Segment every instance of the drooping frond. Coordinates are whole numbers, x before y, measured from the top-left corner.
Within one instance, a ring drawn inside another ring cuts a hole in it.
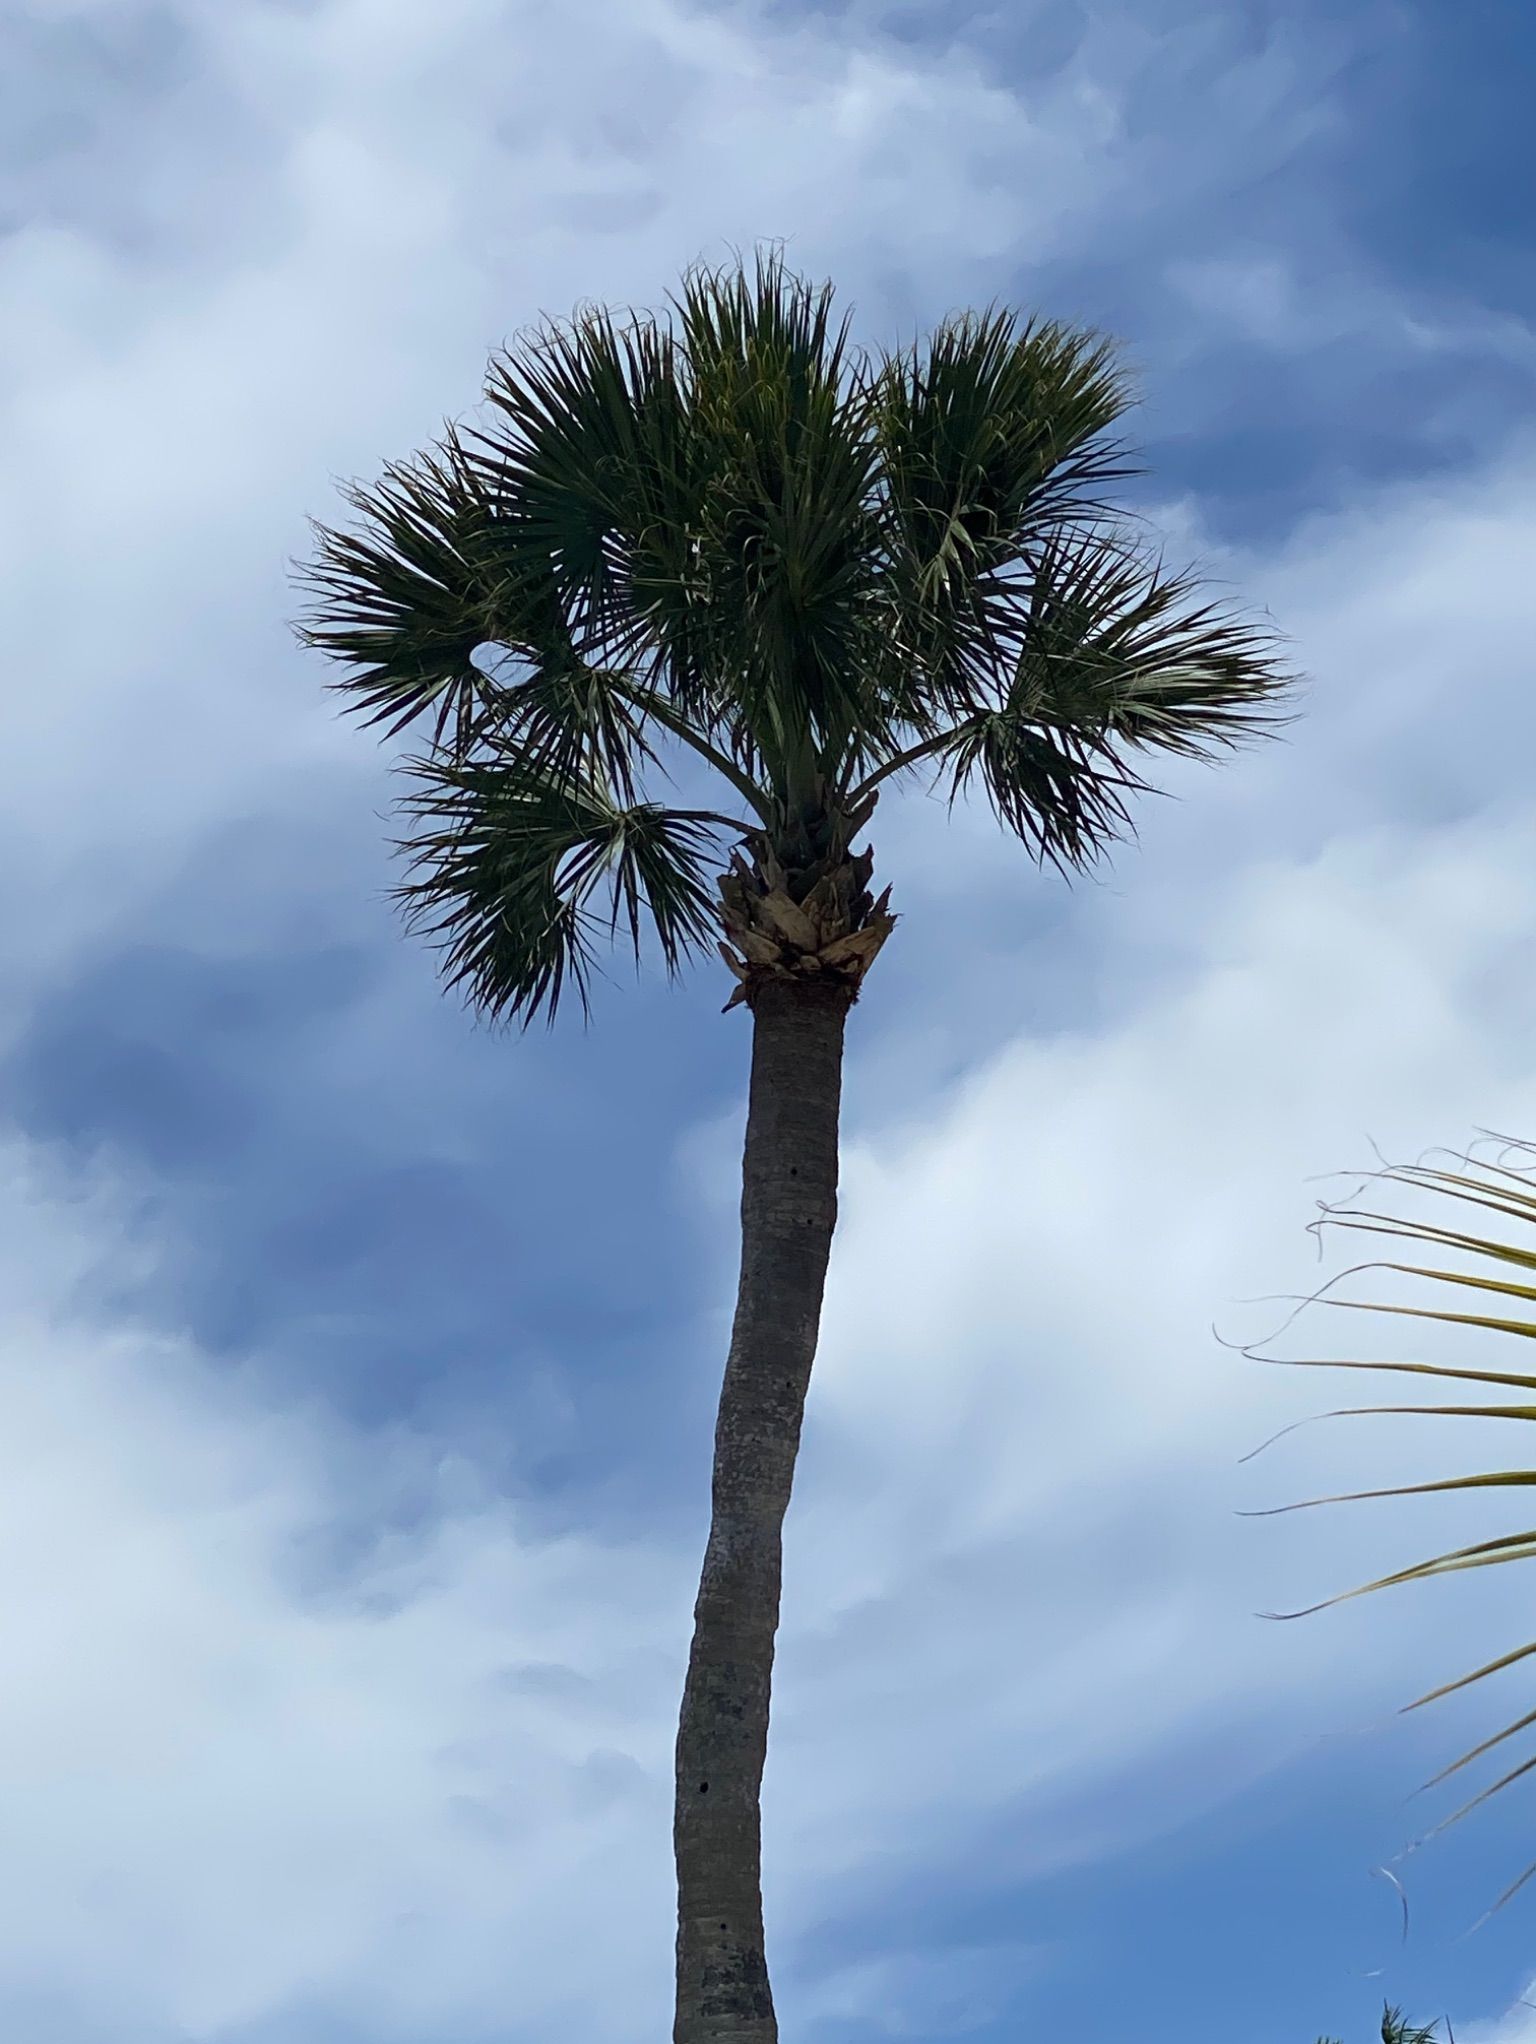
[[[1527,1280],[1536,1265],[1536,1149],[1505,1142],[1493,1162],[1467,1155],[1456,1169],[1416,1165],[1390,1167],[1374,1175],[1382,1188],[1402,1187],[1457,1206],[1494,1213],[1525,1232],[1526,1240],[1486,1234],[1475,1221],[1463,1227],[1436,1217],[1445,1207],[1409,1214],[1350,1204],[1325,1208],[1323,1225],[1461,1255],[1469,1267],[1387,1258],[1362,1267],[1422,1281],[1430,1287],[1429,1304],[1406,1304],[1321,1295],[1319,1304],[1529,1340],[1536,1339],[1536,1285]],[[1528,1423],[1536,1419],[1536,1373],[1463,1365],[1309,1357],[1294,1360],[1293,1366],[1404,1374],[1531,1392],[1532,1402],[1358,1407],[1336,1417],[1365,1412],[1450,1419],[1468,1417]],[[1536,1557],[1536,1527],[1516,1531],[1442,1552],[1327,1599],[1310,1610],[1319,1610],[1385,1589]],[[1440,1492],[1522,1490],[1536,1485],[1536,1468],[1519,1467],[1308,1500],[1306,1507]],[[1535,1639],[1420,1695],[1404,1709],[1417,1710],[1536,1657]],[[1529,1710],[1471,1748],[1425,1784],[1433,1788],[1536,1724],[1536,1710]],[[1536,1753],[1511,1767],[1436,1825],[1426,1838],[1437,1835],[1519,1779],[1536,1772]],[[1512,1303],[1508,1309],[1471,1313],[1462,1306],[1466,1292]],[[1497,1909],[1536,1873],[1534,1861],[1493,1905]],[[1517,1154],[1531,1161],[1521,1170],[1506,1161]]]
[[[409,762],[411,785],[403,806],[418,828],[401,843],[413,876],[397,890],[412,926],[439,943],[449,984],[463,985],[476,1008],[525,1022],[541,1012],[552,1017],[564,992],[572,991],[586,1010],[597,943],[623,933],[638,960],[648,931],[669,974],[712,938],[714,901],[708,878],[722,856],[724,820],[708,812],[670,810],[653,803],[623,803],[592,780],[502,767],[494,756],[457,763],[438,755]]]
[[[951,726],[893,764],[939,766],[957,792],[979,783],[1002,822],[1043,859],[1062,868],[1086,866],[1130,826],[1129,797],[1148,788],[1140,761],[1153,752],[1201,758],[1275,725],[1285,683],[1265,628],[1198,599],[1191,577],[1167,573],[1115,531],[1066,528],[1047,537],[998,603],[995,670],[955,684]]]
[[[619,800],[630,804],[636,797],[636,775],[656,758],[639,701],[626,676],[590,666],[572,654],[538,664],[507,662],[494,672],[484,715],[502,761],[554,783],[608,785]]]
[[[1193,576],[1168,572],[1117,536],[1075,531],[1055,537],[1029,564],[1027,605],[1012,695],[1021,708],[1033,705],[1063,727],[1102,729],[1114,746],[1187,757],[1207,756],[1279,723],[1277,705],[1284,688],[1269,629],[1199,598]]]

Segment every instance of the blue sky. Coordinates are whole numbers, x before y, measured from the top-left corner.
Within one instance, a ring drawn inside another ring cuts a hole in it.
[[[1443,1470],[1456,1441],[1317,1429],[1240,1468],[1254,1442],[1321,1401],[1211,1339],[1268,1330],[1244,1300],[1311,1282],[1315,1174],[1536,1121],[1536,828],[1526,742],[1536,461],[1528,91],[1536,26],[1517,5],[693,6],[676,1],[12,0],[0,73],[0,577],[10,669],[0,843],[9,888],[0,980],[0,1459],[1,2030],[58,2044],[633,2044],[665,2033],[670,1941],[669,1766],[726,1316],[746,1032],[715,981],[604,988],[591,1027],[501,1039],[466,1020],[388,908],[388,757],[341,723],[285,629],[306,516],[473,405],[488,348],[582,298],[656,304],[688,261],[771,235],[843,290],[871,342],[997,297],[1121,334],[1144,378],[1145,509],[1225,586],[1273,611],[1313,684],[1285,745],[1173,781],[1112,871],[1071,891],[1038,875],[974,816],[913,799],[881,816],[875,847],[904,914],[853,1028],[844,1220],[791,1530],[767,1825],[769,1915],[785,2034],[808,2039],[1308,2044],[1321,2030],[1364,2039],[1384,1992],[1480,2044],[1536,2039],[1536,1902],[1460,1934],[1536,1846],[1520,1793],[1410,1863],[1411,1937],[1379,1866],[1421,1825],[1406,1795],[1495,1705],[1400,1724],[1394,1705],[1511,1640],[1520,1585],[1372,1601],[1289,1627],[1259,1622],[1484,1521],[1435,1508],[1253,1522],[1232,1515],[1333,1482]]]

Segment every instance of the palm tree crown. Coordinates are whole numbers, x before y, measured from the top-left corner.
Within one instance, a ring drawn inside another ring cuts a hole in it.
[[[411,877],[398,891],[414,921],[444,944],[448,972],[485,1011],[526,1021],[573,991],[584,1006],[600,939],[621,931],[637,952],[652,939],[667,969],[721,936],[742,999],[763,974],[829,975],[852,994],[893,921],[869,890],[872,858],[851,851],[886,780],[924,770],[954,793],[976,787],[1037,857],[1065,869],[1086,865],[1123,831],[1147,754],[1204,755],[1270,723],[1284,684],[1266,628],[1217,609],[1147,552],[1101,492],[1133,471],[1113,433],[1130,400],[1111,347],[1093,335],[996,310],[950,318],[923,344],[876,356],[855,350],[825,288],[795,279],[772,252],[747,269],[693,271],[663,317],[584,311],[492,361],[485,417],[349,495],[360,529],[318,531],[303,638],[344,665],[340,686],[373,723],[431,725],[431,749],[408,763]],[[657,799],[669,753],[707,767],[716,793],[694,808]],[[740,846],[716,898],[711,883],[733,841]]]

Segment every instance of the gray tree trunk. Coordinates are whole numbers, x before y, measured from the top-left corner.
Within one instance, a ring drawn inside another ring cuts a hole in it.
[[[845,985],[783,980],[763,984],[753,994],[754,1032],[741,1207],[743,1248],[737,1304],[716,1427],[710,1531],[695,1611],[695,1628],[679,1724],[674,1839],[678,1884],[677,1993],[674,2044],[776,2044],[778,2034],[765,1959],[760,1872],[760,1789],[766,1751],[774,1644],[780,1610],[782,1522],[789,1502],[837,1208],[838,1126],[844,1029],[852,991]]]

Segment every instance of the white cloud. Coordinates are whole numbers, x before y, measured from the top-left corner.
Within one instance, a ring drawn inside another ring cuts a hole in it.
[[[1095,1034],[1019,1038],[906,1128],[871,1129],[853,1145],[788,1588],[790,1704],[847,1724],[849,1751],[817,1774],[818,1819],[830,1837],[875,1843],[842,1797],[876,1808],[875,1781],[902,1783],[881,1821],[895,1841],[921,1799],[925,1827],[964,1807],[1098,1779],[1168,1737],[1256,1721],[1254,1759],[1270,1758],[1303,1690],[1318,1729],[1338,1712],[1402,1700],[1403,1665],[1422,1645],[1401,1610],[1336,1614],[1303,1628],[1263,1628],[1248,1613],[1307,1602],[1402,1556],[1405,1515],[1235,1529],[1231,1509],[1285,1499],[1353,1468],[1409,1469],[1453,1451],[1374,1431],[1312,1437],[1242,1473],[1236,1460],[1287,1419],[1340,1401],[1344,1386],[1263,1371],[1216,1346],[1209,1322],[1246,1339],[1270,1332],[1284,1309],[1237,1302],[1316,1282],[1302,1224],[1312,1216],[1316,1174],[1369,1161],[1368,1136],[1398,1156],[1491,1125],[1536,1129],[1536,1092],[1523,1049],[1536,1022],[1536,981],[1489,995],[1536,939],[1536,816],[1513,826],[1345,841],[1311,864],[1243,873],[1201,931],[1202,957]],[[800,1639],[819,1667],[836,1658],[835,1701],[792,1685]],[[1370,1651],[1349,1675],[1336,1665],[1344,1636]]]
[[[1464,2044],[1532,2044],[1536,2037],[1536,1979],[1525,1986],[1516,2002],[1499,2019],[1457,2027],[1456,2036]]]
[[[0,1792],[6,1800],[9,1880],[0,1925],[0,2010],[51,1994],[59,2040],[117,2036],[125,2013],[157,2036],[242,2037],[280,2012],[299,2027],[336,2008],[376,2036],[558,2034],[629,2038],[633,1991],[665,1992],[668,1908],[663,1881],[676,1640],[687,1616],[678,1575],[643,1550],[540,1535],[514,1504],[482,1496],[441,1444],[404,1435],[353,1439],[315,1410],[275,1414],[179,1343],[131,1328],[106,1333],[70,1319],[55,1303],[126,1221],[108,1189],[71,1216],[34,1165],[11,1149],[4,1170],[5,1294],[0,1557],[7,1611],[0,1690]],[[370,1539],[360,1561],[327,1559],[349,1527],[374,1534],[400,1498],[426,1495],[422,1521]],[[605,1924],[579,1976],[547,1960],[588,1913]]]
[[[1007,1995],[1026,1983],[1036,1957],[1027,1946],[1007,1945],[948,1945],[941,1952],[909,1951],[854,1962],[831,1973],[801,2007],[800,2022],[832,2026],[831,2035],[857,2021],[893,2038],[964,2036],[982,2028],[1005,2012]]]
[[[1331,249],[1325,262],[1313,250],[1311,270],[1305,272],[1290,250],[1240,245],[1228,253],[1181,260],[1170,266],[1169,282],[1199,313],[1199,325],[1190,338],[1209,347],[1218,336],[1233,333],[1275,355],[1298,355],[1345,341],[1368,349],[1375,359],[1395,348],[1405,355],[1463,352],[1530,368],[1536,345],[1528,327],[1514,317],[1450,303],[1417,305],[1405,300],[1400,287],[1352,266],[1347,249]]]

